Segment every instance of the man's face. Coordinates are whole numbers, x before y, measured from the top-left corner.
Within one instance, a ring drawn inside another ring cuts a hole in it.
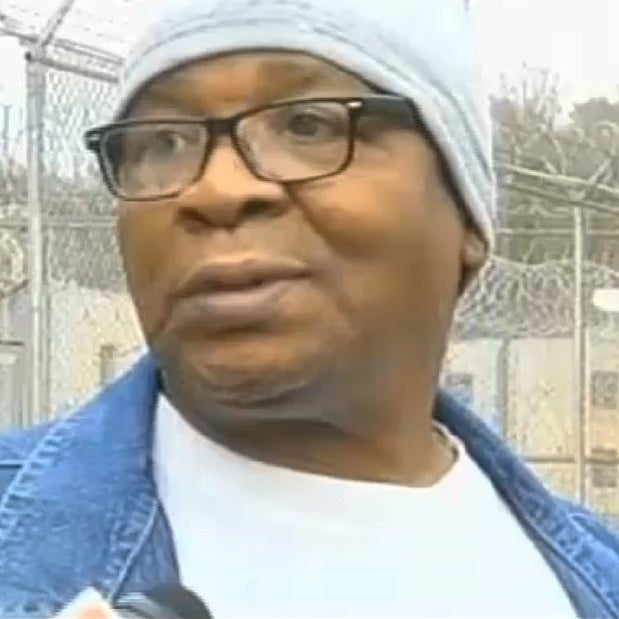
[[[368,360],[380,367],[382,354],[399,347],[419,368],[441,354],[464,267],[480,260],[483,250],[477,236],[465,227],[440,178],[437,157],[421,133],[386,123],[378,132],[370,129],[358,137],[354,158],[346,170],[329,178],[290,185],[258,179],[248,168],[227,136],[219,137],[202,176],[175,199],[120,203],[118,230],[128,281],[147,340],[167,372],[174,372],[223,401],[249,406],[287,395],[321,377],[361,366]],[[251,52],[205,60],[158,79],[132,107],[131,118],[229,116],[254,107],[283,100],[370,94],[367,85],[323,61],[301,54]]]

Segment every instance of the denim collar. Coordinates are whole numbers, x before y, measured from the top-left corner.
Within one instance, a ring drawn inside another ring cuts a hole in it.
[[[15,593],[8,604],[0,600],[0,617],[50,616],[86,587],[95,586],[107,599],[114,599],[123,588],[143,549],[155,543],[166,548],[159,560],[168,563],[168,573],[175,573],[172,541],[154,525],[162,515],[152,476],[150,455],[153,413],[159,388],[159,374],[154,360],[148,354],[126,375],[85,406],[56,423],[34,449],[7,490],[0,506],[0,588]],[[581,616],[619,618],[619,558],[601,544],[572,518],[563,504],[553,498],[529,470],[482,421],[445,394],[438,395],[436,417],[461,439],[563,582]],[[149,566],[140,566],[141,573],[148,573]],[[28,605],[27,599],[41,601]]]
[[[152,415],[158,390],[158,373],[151,357],[147,355],[130,372],[83,407],[57,422],[34,449],[8,488],[0,507],[0,589],[10,591],[8,606],[3,608],[7,594],[1,595],[0,616],[50,616],[87,587],[93,586],[110,599],[118,591],[135,556],[148,537],[158,510],[158,503],[151,473],[150,451]]]

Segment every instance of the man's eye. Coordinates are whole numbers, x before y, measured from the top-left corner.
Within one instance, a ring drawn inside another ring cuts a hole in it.
[[[170,156],[182,151],[187,145],[187,138],[180,133],[169,130],[159,130],[152,135],[146,143],[143,148],[144,155],[149,156]]]
[[[329,123],[323,118],[311,113],[297,113],[289,119],[288,126],[288,130],[292,133],[304,137],[312,137],[322,133],[328,133],[330,128]]]
[[[346,129],[346,124],[339,115],[325,114],[318,111],[306,110],[308,111],[297,111],[290,115],[286,124],[286,130],[288,134],[296,139],[319,141],[341,136]]]

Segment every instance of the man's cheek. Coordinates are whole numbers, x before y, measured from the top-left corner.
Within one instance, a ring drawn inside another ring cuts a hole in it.
[[[308,211],[313,225],[325,242],[338,254],[349,259],[377,259],[394,244],[401,246],[405,241],[410,243],[411,228],[414,224],[410,210],[400,201],[385,191],[380,195],[373,195],[371,188],[364,193],[351,196],[344,199],[330,198],[312,204]]]

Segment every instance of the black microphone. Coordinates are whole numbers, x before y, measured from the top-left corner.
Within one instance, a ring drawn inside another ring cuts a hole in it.
[[[214,619],[205,605],[196,594],[179,585],[163,585],[141,593],[132,593],[120,599],[114,606],[114,610],[124,619]]]

